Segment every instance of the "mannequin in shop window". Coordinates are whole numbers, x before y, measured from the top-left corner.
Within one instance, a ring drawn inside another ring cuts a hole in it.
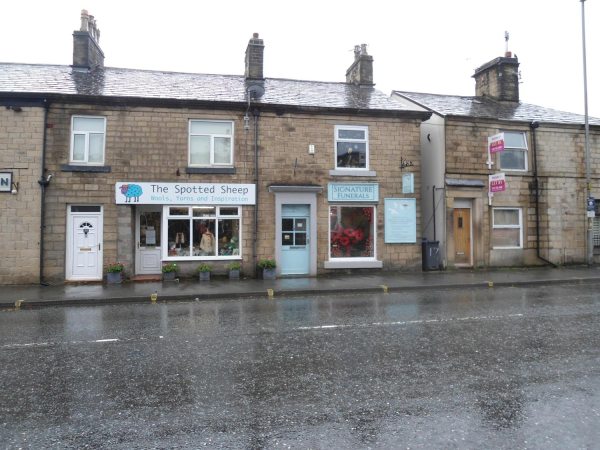
[[[202,236],[200,244],[200,248],[202,252],[206,255],[210,256],[214,256],[215,242],[215,238],[212,232],[208,228]]]

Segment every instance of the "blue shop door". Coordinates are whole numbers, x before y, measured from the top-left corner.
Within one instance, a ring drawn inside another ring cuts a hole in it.
[[[282,205],[282,252],[281,275],[296,275],[309,273],[309,229],[310,205]]]

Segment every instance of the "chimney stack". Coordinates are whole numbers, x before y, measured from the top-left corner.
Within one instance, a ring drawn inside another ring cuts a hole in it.
[[[519,64],[517,57],[512,57],[512,53],[507,51],[504,57],[499,57],[487,63],[476,69],[473,77],[476,81],[476,96],[488,96],[501,101],[519,102],[519,74],[518,70]]]
[[[263,39],[260,39],[258,33],[254,33],[252,38],[250,39],[246,50],[245,63],[245,76],[246,80],[264,80],[263,69],[263,62],[264,48]]]
[[[104,54],[99,46],[100,32],[96,25],[96,21],[92,15],[89,15],[87,10],[82,10],[81,15],[81,23],[80,30],[73,32],[73,67],[77,68],[94,69],[98,67],[104,67]]]
[[[353,64],[348,69],[346,73],[346,82],[349,83],[356,84],[362,87],[374,87],[373,78],[373,57],[367,54],[367,44],[363,44],[359,46],[357,44],[354,49],[354,56],[355,58]]]

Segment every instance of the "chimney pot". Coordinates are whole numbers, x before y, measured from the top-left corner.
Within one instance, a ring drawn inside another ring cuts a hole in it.
[[[512,52],[508,51],[505,53],[505,57],[510,58],[512,57]]]
[[[253,38],[255,39],[259,38],[259,33],[253,33]]]

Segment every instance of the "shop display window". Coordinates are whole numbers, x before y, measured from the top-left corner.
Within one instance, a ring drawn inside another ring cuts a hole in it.
[[[375,240],[374,223],[376,216],[374,206],[330,206],[330,258],[375,258]]]
[[[167,256],[174,259],[189,258],[227,258],[241,256],[240,236],[241,222],[239,207],[194,206],[186,207],[164,207],[169,210],[166,216],[168,245]]]

